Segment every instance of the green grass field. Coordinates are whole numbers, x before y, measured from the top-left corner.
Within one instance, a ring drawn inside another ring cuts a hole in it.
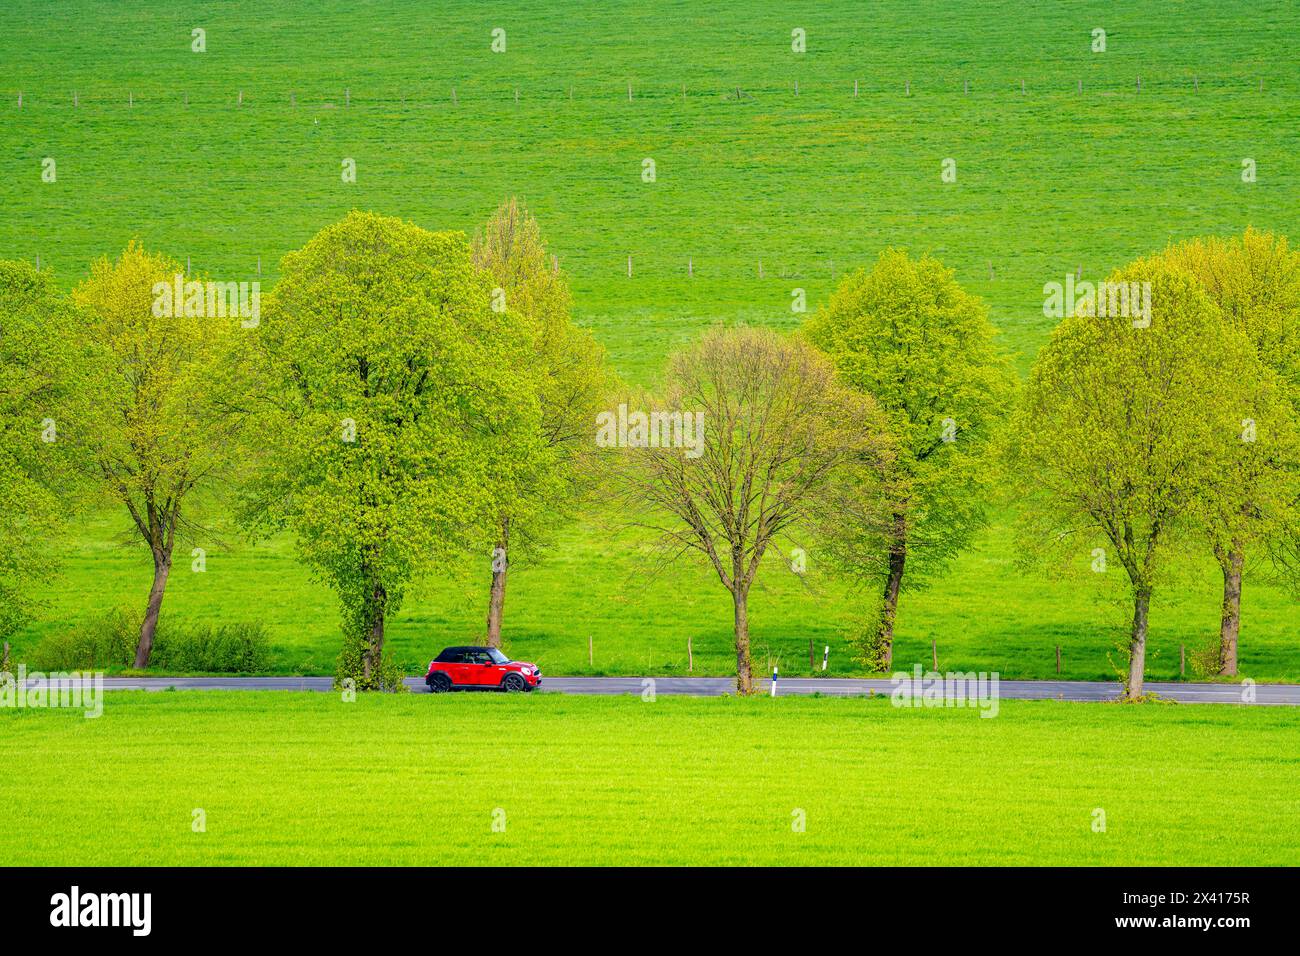
[[[1294,826],[1300,731],[1289,709],[1194,706],[1142,707],[1003,701],[997,719],[979,718],[977,710],[897,710],[886,700],[808,698],[775,700],[475,695],[372,697],[348,704],[331,694],[210,692],[110,693],[98,721],[70,711],[0,711],[0,762],[15,771],[0,777],[0,865],[423,864],[495,865],[536,864],[1256,865],[1300,863],[1300,838]],[[192,830],[195,809],[205,812],[206,833]],[[1093,832],[1096,809],[1105,813],[1105,832]],[[801,809],[807,830],[793,831]]]
[[[1289,232],[1300,219],[1299,79],[1291,67],[1300,16],[1290,2],[1256,3],[1247,14],[1214,1],[1056,4],[900,2],[870,5],[754,2],[732,11],[688,3],[574,3],[565,10],[329,0],[310,4],[232,2],[163,10],[146,3],[69,2],[0,7],[0,256],[40,260],[71,287],[93,257],[115,254],[134,236],[216,278],[274,281],[279,257],[354,207],[407,217],[425,227],[473,230],[507,194],[528,202],[574,286],[576,317],[594,330],[628,380],[650,383],[667,353],[712,321],[739,320],[792,328],[791,289],[805,288],[812,308],[843,274],[891,243],[940,256],[989,307],[1024,371],[1052,325],[1042,314],[1042,285],[1080,267],[1087,279],[1185,235],[1240,232],[1247,224]],[[619,517],[599,510],[566,532],[543,564],[514,571],[505,622],[510,651],[556,673],[685,672],[689,636],[698,674],[732,670],[726,595],[699,565],[648,580],[631,533],[608,530]],[[937,640],[941,665],[1027,677],[1054,676],[1057,643],[1069,678],[1113,677],[1108,658],[1125,626],[1112,581],[1086,574],[1054,582],[1017,571],[1005,512],[997,509],[992,527],[930,591],[905,595],[898,627],[898,665],[928,660]],[[190,575],[180,559],[162,613],[189,620],[262,619],[271,631],[277,672],[329,672],[339,642],[333,599],[293,561],[290,541],[249,545],[208,542],[208,572]],[[122,546],[125,516],[87,518],[60,547],[67,565],[42,619],[13,641],[20,658],[44,635],[121,604],[144,605],[149,567],[144,551]],[[854,673],[843,635],[862,604],[820,576],[816,544],[809,546],[812,589],[771,567],[750,612],[759,663],[776,657],[787,674],[807,667],[807,642],[832,645],[831,673]],[[487,556],[477,574],[454,568],[412,597],[391,628],[394,653],[412,665],[483,632]],[[1155,601],[1148,674],[1176,676],[1180,645],[1201,646],[1217,632],[1215,572],[1199,561]],[[1246,580],[1241,672],[1260,680],[1300,679],[1295,600],[1256,577]],[[958,183],[940,184],[940,162],[957,159]],[[1092,28],[1108,30],[1107,52],[1090,53]],[[489,52],[492,28],[507,29],[507,52]],[[207,53],[190,53],[192,28],[207,30]],[[807,30],[808,53],[791,53],[790,31]],[[357,183],[341,182],[342,159],[357,160]],[[57,182],[41,182],[43,158],[57,160]],[[1257,162],[1258,182],[1241,182],[1242,159]],[[641,181],[642,159],[656,160],[657,182]]]

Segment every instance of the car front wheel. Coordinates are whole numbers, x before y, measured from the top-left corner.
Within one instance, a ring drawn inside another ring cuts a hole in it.
[[[525,691],[527,688],[527,683],[522,675],[515,673],[511,673],[506,676],[502,685],[504,691],[511,692]]]
[[[434,674],[428,683],[430,692],[435,693],[443,693],[451,690],[451,680],[447,674],[439,672]]]

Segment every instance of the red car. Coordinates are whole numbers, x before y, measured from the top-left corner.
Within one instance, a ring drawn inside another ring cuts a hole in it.
[[[471,689],[511,691],[532,691],[541,684],[540,668],[533,663],[512,661],[497,648],[478,646],[457,646],[445,648],[430,664],[425,680],[431,692],[436,693],[462,689]]]

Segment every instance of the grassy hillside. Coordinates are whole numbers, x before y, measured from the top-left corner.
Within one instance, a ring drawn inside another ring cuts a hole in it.
[[[359,2],[190,4],[65,2],[0,7],[0,256],[42,260],[70,287],[94,256],[116,253],[134,235],[217,279],[274,279],[279,257],[354,207],[407,217],[428,228],[472,229],[508,193],[531,204],[575,289],[575,309],[631,381],[651,381],[667,353],[710,321],[737,319],[791,328],[791,289],[805,288],[812,308],[844,273],[894,243],[939,255],[989,308],[1024,370],[1052,324],[1042,316],[1042,285],[1080,267],[1087,279],[1181,236],[1263,227],[1292,232],[1300,217],[1299,77],[1287,66],[1300,36],[1300,15],[1290,2],[1258,3],[1248,15],[1217,3],[929,3],[809,4],[584,3],[553,7]],[[646,581],[628,536],[611,536],[603,513],[568,531],[544,566],[518,571],[506,608],[511,650],[555,672],[685,670],[687,635],[694,641],[697,673],[729,669],[726,595],[696,566]],[[899,664],[928,659],[937,639],[941,663],[1026,676],[1055,675],[1054,644],[1063,644],[1067,676],[1104,677],[1125,616],[1094,578],[1049,583],[1014,571],[1011,537],[1001,514],[977,547],[927,593],[905,596],[899,627]],[[328,671],[338,642],[333,605],[279,542],[224,550],[210,541],[207,574],[176,573],[163,613],[197,619],[260,617],[272,630],[279,670]],[[44,619],[15,641],[19,652],[75,619],[124,603],[144,603],[148,558],[119,544],[120,518],[88,520],[62,547],[69,566]],[[805,668],[808,640],[835,645],[833,669],[849,667],[841,632],[861,606],[824,581],[813,594],[791,576],[770,580],[751,613],[759,652]],[[393,648],[412,663],[482,630],[482,576],[433,582],[393,624]],[[1193,565],[1176,592],[1157,596],[1150,674],[1176,674],[1179,646],[1212,638],[1218,606],[1212,569]],[[1292,599],[1248,580],[1242,650],[1243,674],[1300,678]],[[807,30],[808,53],[791,52],[791,29]],[[941,184],[940,163],[955,158],[959,181]],[[1107,29],[1107,52],[1091,53],[1093,27]],[[190,52],[193,28],[206,29],[207,53]],[[506,53],[490,52],[492,28],[506,29]],[[1258,182],[1241,182],[1242,158],[1257,162]],[[43,158],[56,159],[57,182],[41,182]],[[357,161],[357,183],[340,180],[344,158]],[[657,182],[642,182],[643,159],[656,161]],[[587,666],[587,635],[597,644],[594,669]]]
[[[67,711],[0,711],[0,760],[13,767],[41,753],[41,772],[0,775],[0,829],[42,836],[0,843],[2,865],[440,864],[1125,865],[1295,865],[1300,859],[1297,831],[1276,825],[1300,812],[1294,785],[1299,731],[1286,708],[1178,707],[1150,708],[1004,701],[998,719],[981,719],[975,710],[897,710],[881,699],[662,699],[471,695],[365,698],[349,705],[331,695],[247,692],[111,693],[102,720]],[[193,832],[194,810],[204,811],[206,832]],[[1105,813],[1105,832],[1093,832],[1097,809]],[[792,829],[802,810],[805,832]]]

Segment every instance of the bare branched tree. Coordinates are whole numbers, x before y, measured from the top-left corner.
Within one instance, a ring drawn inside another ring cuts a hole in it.
[[[717,327],[671,359],[657,408],[645,410],[649,422],[634,423],[617,456],[618,486],[637,522],[655,531],[666,554],[674,558],[694,552],[706,559],[733,600],[738,693],[752,692],[747,597],[773,542],[817,523],[842,500],[846,487],[867,487],[866,476],[879,474],[890,453],[883,416],[870,397],[842,386],[828,359],[803,339],[761,329]]]

